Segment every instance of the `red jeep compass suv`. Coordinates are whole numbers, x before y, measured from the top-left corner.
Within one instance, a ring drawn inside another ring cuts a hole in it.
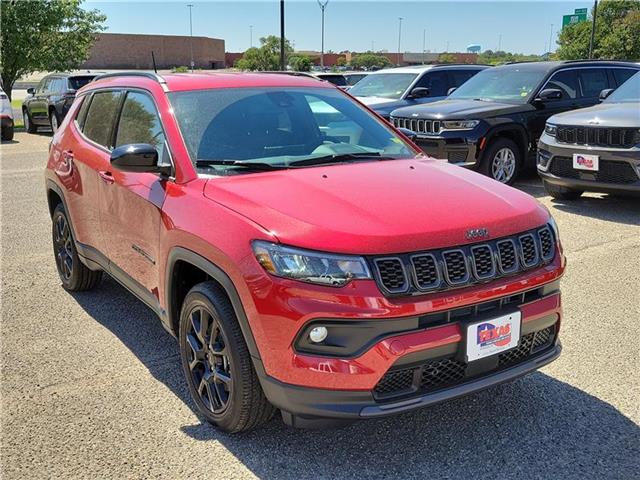
[[[425,157],[408,138],[339,89],[310,78],[279,74],[176,74],[122,73],[103,75],[79,91],[77,98],[52,141],[46,176],[55,257],[63,287],[71,291],[92,289],[105,271],[157,312],[165,328],[178,339],[184,373],[198,411],[222,429],[234,432],[250,429],[268,420],[278,408],[289,425],[311,427],[395,414],[472,392],[517,377],[549,363],[561,353],[558,332],[561,316],[559,281],[566,266],[555,225],[547,210],[529,196],[471,171]]]

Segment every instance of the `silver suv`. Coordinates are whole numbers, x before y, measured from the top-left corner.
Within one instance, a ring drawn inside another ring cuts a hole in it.
[[[537,168],[546,190],[552,197],[565,200],[577,199],[585,191],[609,193],[620,193],[640,195],[640,73],[636,73],[616,90],[603,90],[600,95],[602,103],[593,107],[557,114],[548,119],[545,130],[538,143]]]

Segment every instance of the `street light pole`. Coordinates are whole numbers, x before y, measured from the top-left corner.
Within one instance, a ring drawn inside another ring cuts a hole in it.
[[[497,51],[500,51],[501,49],[502,34],[499,34],[498,45]]]
[[[401,29],[403,17],[398,17],[399,22],[398,39],[397,59],[397,65],[400,66],[401,44]]]
[[[589,59],[593,59],[593,54],[594,38],[596,26],[597,9],[598,1],[596,0],[594,2],[593,15],[591,33],[589,47]]]
[[[426,29],[423,29],[423,39],[422,58],[422,63],[424,66],[426,58]]]
[[[321,19],[321,55],[320,59],[321,63],[321,68],[324,69],[324,27],[325,9],[327,5],[329,0],[317,0],[319,7],[320,5],[322,21]]]
[[[194,66],[193,47],[193,41],[192,20],[192,9],[194,5],[192,4],[188,4],[187,6],[189,9],[189,13],[190,35],[190,62],[191,72],[192,74],[194,70]]]
[[[253,46],[252,37],[253,39],[252,35],[253,25],[251,25],[249,26],[250,32],[250,48],[254,47]]]
[[[549,44],[548,53],[550,54],[552,49],[552,45],[553,29],[554,25],[552,23],[551,25],[550,31]]]

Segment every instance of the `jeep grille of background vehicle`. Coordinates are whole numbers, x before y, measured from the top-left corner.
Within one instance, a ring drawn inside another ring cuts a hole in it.
[[[599,171],[580,171],[573,168],[573,159],[569,157],[556,156],[552,160],[549,171],[554,175],[559,177],[588,180],[600,182],[620,184],[629,184],[640,183],[640,178],[630,163],[618,161],[606,160],[599,160]]]
[[[394,118],[392,120],[393,125],[400,128],[405,128],[420,134],[438,134],[441,129],[441,122],[437,120],[410,119],[408,118]]]
[[[408,396],[429,393],[458,385],[477,377],[478,373],[474,369],[467,370],[468,364],[456,358],[456,354],[445,357],[429,360],[422,364],[407,368],[392,368],[383,376],[374,389],[374,398],[378,401],[386,401]],[[551,347],[555,338],[555,324],[540,330],[523,335],[518,345],[514,348],[497,355],[495,367],[478,375],[488,374],[512,367],[542,353]]]
[[[590,127],[564,126],[557,126],[556,136],[557,142],[595,146],[625,148],[631,148],[640,141],[640,133],[637,129]]]
[[[386,295],[415,294],[432,291],[449,289],[486,281],[537,267],[553,260],[555,253],[555,238],[550,227],[546,224],[544,227],[518,235],[456,248],[381,257],[371,257],[375,279],[382,291]]]

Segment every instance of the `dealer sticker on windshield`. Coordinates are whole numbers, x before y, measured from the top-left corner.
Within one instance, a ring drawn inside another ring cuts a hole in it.
[[[577,154],[573,154],[573,168],[575,169],[591,171],[599,171],[599,155]]]
[[[514,313],[472,324],[467,327],[467,341],[466,352],[467,362],[473,361],[503,352],[517,346],[520,337],[521,315],[520,311]]]

